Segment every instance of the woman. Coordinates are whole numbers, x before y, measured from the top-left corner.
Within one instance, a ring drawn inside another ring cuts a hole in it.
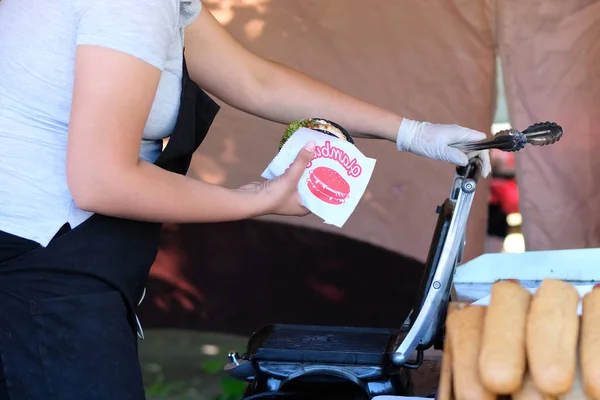
[[[232,190],[185,177],[191,156],[205,136],[219,108],[200,88],[200,86],[234,107],[268,120],[284,123],[315,114],[338,122],[359,137],[386,139],[396,143],[398,149],[464,166],[469,157],[448,144],[482,140],[485,134],[460,127],[413,121],[353,98],[307,76],[251,54],[232,39],[198,0],[105,1],[101,0],[1,0],[0,9],[0,243],[0,399],[143,399],[144,393],[137,355],[135,309],[143,294],[145,281],[155,256],[161,222],[185,223],[239,220],[269,214],[305,216],[308,212],[299,201],[296,185],[315,147],[309,142],[288,171],[277,179]],[[485,162],[484,176],[490,171],[487,153],[479,155]],[[162,139],[169,135],[169,143],[162,152]]]

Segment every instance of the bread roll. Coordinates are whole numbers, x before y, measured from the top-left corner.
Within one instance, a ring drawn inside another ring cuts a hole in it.
[[[452,358],[450,342],[448,338],[449,334],[447,329],[445,333],[443,355],[440,376],[440,380],[436,396],[437,400],[454,400],[452,377]],[[453,312],[465,307],[466,304],[454,302],[449,302],[446,318]]]
[[[552,279],[544,279],[531,301],[527,322],[526,335],[526,347],[530,373],[537,388],[547,395],[557,396],[567,393],[573,384],[575,377],[579,323],[577,312],[579,301],[579,295],[575,287],[563,281]]]
[[[527,364],[525,345],[526,324],[531,296],[530,292],[516,281],[498,281],[492,285],[491,294],[491,299],[486,312],[484,323],[481,347],[479,358],[480,378],[484,386],[489,390],[497,394],[506,395],[513,393],[521,387]]]
[[[452,376],[454,399],[459,400],[493,400],[497,397],[482,385],[479,378],[478,358],[480,346],[486,307],[480,306],[469,306],[453,312],[447,318],[446,328],[450,345],[452,368]]]
[[[443,352],[443,356],[440,371],[440,377],[436,400],[451,400],[453,396],[452,395],[452,357],[449,343],[448,334],[447,332],[446,335]]]
[[[584,387],[582,380],[581,370],[579,367],[579,363],[578,361],[576,370],[575,377],[573,384],[568,392],[558,397],[558,400],[592,400],[592,397],[588,397],[585,392]]]
[[[521,387],[511,395],[512,400],[555,400],[555,398],[544,394],[537,389],[530,375],[527,371],[522,381]]]
[[[580,344],[580,350],[581,372],[583,384],[586,392],[593,399],[600,399],[600,289],[596,286],[593,290],[585,295],[582,302],[582,310]]]

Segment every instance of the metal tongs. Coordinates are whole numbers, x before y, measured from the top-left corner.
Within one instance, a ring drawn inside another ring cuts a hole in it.
[[[479,142],[457,144],[452,146],[464,152],[470,152],[491,149],[496,149],[508,152],[517,152],[524,148],[526,144],[530,144],[534,146],[541,146],[553,144],[560,140],[563,134],[563,128],[554,122],[540,122],[532,125],[523,131],[519,131],[515,129],[507,129],[496,133],[492,139],[486,140]]]

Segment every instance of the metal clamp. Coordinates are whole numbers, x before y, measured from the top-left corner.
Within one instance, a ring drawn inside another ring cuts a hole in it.
[[[467,153],[477,151],[492,149],[496,149],[509,152],[514,152],[519,151],[524,148],[526,144],[537,146],[543,146],[553,144],[559,141],[563,135],[563,131],[562,127],[552,122],[544,122],[532,125],[521,132],[515,129],[507,129],[496,133],[492,139],[486,140],[479,142],[455,144],[451,146]]]

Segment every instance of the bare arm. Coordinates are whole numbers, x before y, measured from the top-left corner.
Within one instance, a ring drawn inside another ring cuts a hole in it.
[[[75,80],[67,150],[67,175],[69,187],[75,202],[82,209],[113,216],[142,220],[165,222],[204,222],[237,220],[265,214],[270,211],[265,196],[256,192],[227,189],[166,171],[152,164],[138,160],[142,133],[154,98],[161,72],[152,66],[136,58],[116,51],[94,46],[79,46],[77,50]]]
[[[358,137],[378,138],[395,141],[402,117],[397,114],[366,103],[306,75],[277,63],[263,59],[248,51],[228,33],[205,7],[195,22],[188,27],[185,34],[186,48],[186,56],[191,77],[194,81],[225,102],[236,108],[265,119],[286,124],[297,119],[317,116],[330,119],[339,123]]]

